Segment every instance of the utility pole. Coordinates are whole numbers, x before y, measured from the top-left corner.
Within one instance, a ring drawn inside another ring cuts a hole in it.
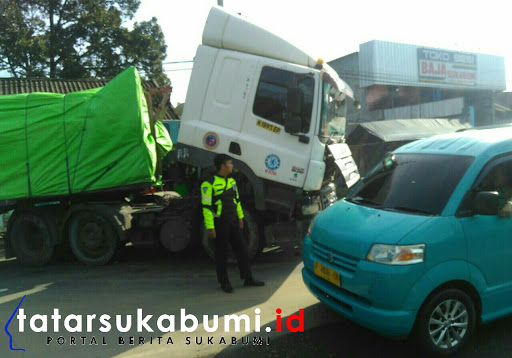
[[[218,4],[218,6],[224,7],[223,6],[223,0],[217,0]]]
[[[491,91],[491,96],[490,100],[491,104],[490,114],[491,118],[491,123],[492,125],[496,125],[496,121],[494,108],[495,98],[494,91]]]

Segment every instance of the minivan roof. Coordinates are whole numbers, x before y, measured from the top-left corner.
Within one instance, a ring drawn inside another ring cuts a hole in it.
[[[512,152],[512,125],[505,125],[501,126],[484,127],[461,130],[453,133],[443,134],[434,136],[409,143],[395,150],[396,153],[420,153],[441,154],[478,156],[486,154],[490,157],[496,155],[507,152]]]

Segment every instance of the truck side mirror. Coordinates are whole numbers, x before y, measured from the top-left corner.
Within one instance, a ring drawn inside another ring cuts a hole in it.
[[[302,124],[302,120],[299,115],[291,114],[285,118],[284,124],[285,132],[291,134],[296,134],[300,132],[301,132]]]
[[[484,191],[477,193],[473,201],[473,210],[475,214],[484,215],[497,215],[499,208],[499,202],[500,198],[498,192],[494,191]]]

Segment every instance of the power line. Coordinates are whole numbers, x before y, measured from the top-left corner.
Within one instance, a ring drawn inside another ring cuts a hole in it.
[[[340,71],[339,75],[342,79],[345,78],[364,80],[403,82],[409,82],[417,80],[417,77],[413,75],[401,74],[393,73],[389,72],[365,71]],[[171,65],[187,63],[193,63],[195,60],[185,60],[181,61],[170,61],[161,63],[164,65]],[[499,69],[490,69],[486,71],[482,72],[481,70],[476,72],[481,75],[485,75],[503,72],[501,68]],[[180,69],[175,70],[165,70],[168,71],[179,71]],[[183,70],[189,70],[188,68]]]
[[[173,64],[188,63],[192,63],[195,61],[193,60],[186,60],[182,61],[170,61],[161,63],[164,65],[171,64]]]
[[[414,75],[392,73],[392,72],[363,71],[345,71],[341,70],[339,75],[341,79],[364,80],[368,81],[387,82],[397,83],[398,82],[418,82],[418,77]],[[501,69],[491,69],[483,72],[481,71],[475,71],[481,75],[487,75],[501,72]],[[176,61],[164,62],[163,65],[170,65],[186,63],[193,63],[193,60],[186,60],[182,61]],[[193,70],[190,68],[183,69],[164,70],[164,72],[184,71],[188,71]]]
[[[183,71],[190,71],[193,69],[191,68],[188,68],[184,69],[179,69],[167,70],[162,71],[164,72],[168,72]]]
[[[341,69],[339,73],[340,78],[344,80],[363,81],[393,85],[412,86],[421,82],[419,79],[418,74],[401,74],[389,72],[369,71],[358,71],[351,69]],[[469,87],[468,84],[460,83],[462,88],[469,88],[484,89],[482,86],[491,86],[501,79],[501,76],[497,77],[496,74],[502,74],[502,68],[497,68],[495,69],[489,69],[485,71],[476,71],[478,78],[474,81],[476,82],[473,86]],[[187,60],[183,61],[176,61],[164,62],[165,65],[170,65],[188,63],[193,63],[193,60]],[[168,69],[164,69],[164,72],[190,71],[194,68],[186,67],[188,68]],[[86,69],[96,71],[108,69],[109,68],[90,66]],[[458,84],[446,82],[438,84],[452,86]],[[10,70],[0,65],[0,70],[6,71]],[[425,86],[429,88],[434,86]]]

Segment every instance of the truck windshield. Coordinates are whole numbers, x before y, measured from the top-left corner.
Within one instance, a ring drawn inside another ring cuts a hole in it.
[[[347,198],[347,200],[358,204],[376,207],[387,210],[398,211],[415,214],[440,215],[455,188],[466,171],[473,161],[475,157],[465,156],[422,154],[394,154],[387,157],[369,173]]]
[[[346,100],[340,101],[334,101],[333,94],[335,90],[328,82],[323,82],[322,95],[322,107],[320,124],[319,135],[320,137],[333,138],[333,139],[340,138],[345,134],[346,116]]]

